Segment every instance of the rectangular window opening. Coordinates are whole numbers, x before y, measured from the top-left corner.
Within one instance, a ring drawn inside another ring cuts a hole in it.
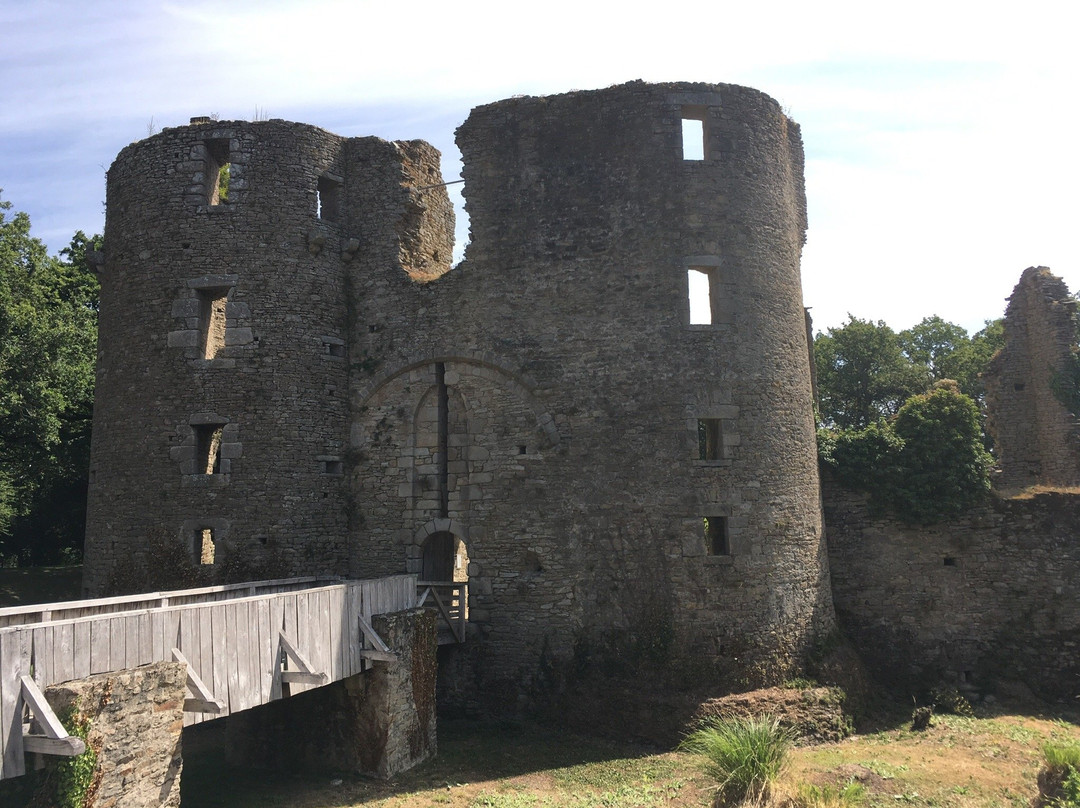
[[[705,107],[683,106],[681,115],[682,137],[682,151],[683,159],[689,161],[702,161],[706,159],[706,144],[705,119],[706,111]]]
[[[326,174],[318,178],[317,185],[317,218],[332,223],[340,221],[343,190],[343,180],[330,174]]]
[[[200,528],[196,530],[195,542],[197,554],[200,565],[213,565],[215,562],[215,543],[212,528]]]
[[[707,268],[689,267],[688,272],[688,294],[690,313],[690,324],[713,324],[713,297],[715,293],[712,282],[712,274]]]
[[[953,567],[957,566],[957,559],[954,557],[949,557],[947,556],[943,558],[943,565],[946,566]]]
[[[704,536],[706,547],[711,556],[725,556],[730,555],[727,518],[722,516],[707,516],[703,518]]]
[[[220,473],[221,447],[224,424],[200,424],[193,426],[196,440],[196,459],[195,474],[211,475]]]
[[[324,354],[328,356],[341,358],[345,356],[345,346],[343,342],[332,342],[324,340],[323,344]]]
[[[226,314],[228,288],[197,289],[199,301],[199,349],[203,359],[215,359],[225,346]]]
[[[209,205],[214,206],[229,203],[229,185],[231,177],[230,146],[228,139],[208,140],[206,146],[206,168],[207,200]]]
[[[343,472],[343,462],[339,460],[325,460],[323,463],[323,473],[330,475],[341,475]]]
[[[703,461],[723,460],[722,431],[721,419],[713,418],[698,419],[698,439],[699,459]]]

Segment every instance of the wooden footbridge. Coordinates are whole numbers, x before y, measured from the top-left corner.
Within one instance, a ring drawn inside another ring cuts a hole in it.
[[[440,614],[440,643],[465,641],[465,596],[463,584],[417,582],[415,574],[368,580],[287,579],[110,598],[0,609],[0,780],[25,773],[24,752],[71,756],[83,752],[83,741],[69,736],[46,702],[42,691],[49,685],[160,661],[176,661],[187,665],[189,695],[184,704],[184,726],[238,712],[363,672],[376,662],[396,659],[371,626],[372,615],[433,606]]]

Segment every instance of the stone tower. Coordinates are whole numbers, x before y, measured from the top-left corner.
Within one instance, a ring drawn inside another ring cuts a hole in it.
[[[511,708],[571,671],[627,654],[674,666],[688,682],[765,670],[782,677],[834,623],[820,512],[808,348],[798,269],[806,222],[799,129],[769,96],[734,85],[635,83],[597,91],[503,101],[476,109],[458,131],[471,233],[465,261],[448,273],[450,214],[430,146],[339,139],[314,128],[280,122],[196,125],[169,131],[124,150],[110,171],[102,350],[88,542],[88,582],[99,589],[118,553],[134,553],[150,524],[163,524],[198,564],[207,528],[232,557],[273,553],[281,573],[338,572],[364,577],[412,570],[422,577],[469,583],[469,640],[459,652],[462,691]],[[231,171],[226,209],[211,190],[226,141]],[[221,333],[224,345],[212,359],[203,345]],[[709,303],[691,314],[690,288]]]

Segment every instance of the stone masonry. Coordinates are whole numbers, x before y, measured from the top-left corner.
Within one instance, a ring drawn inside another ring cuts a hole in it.
[[[1009,300],[1005,316],[1006,347],[995,357],[985,377],[989,417],[988,428],[993,437],[1001,472],[997,485],[1001,489],[1015,490],[1038,484],[1061,487],[1080,485],[1080,429],[1077,420],[1055,396],[1053,390],[1054,375],[1066,367],[1076,342],[1076,302],[1063,281],[1044,267],[1031,267],[1024,271]]]
[[[197,121],[130,145],[110,168],[86,563],[87,592],[104,592],[119,561],[145,553],[148,536],[164,531],[199,566],[274,559],[277,573],[371,576],[410,571],[430,579],[467,581],[470,637],[463,651],[471,694],[493,708],[525,706],[561,675],[610,650],[667,646],[670,664],[689,659],[683,679],[730,684],[766,670],[775,679],[799,668],[804,652],[834,624],[821,519],[807,337],[798,270],[806,223],[800,131],[769,96],[733,85],[633,83],[596,91],[513,99],[477,108],[458,131],[472,235],[463,263],[451,269],[453,217],[433,148],[422,143],[341,138],[302,123]],[[691,317],[689,287],[698,280],[708,289],[708,313]],[[227,198],[217,179],[227,165]]]

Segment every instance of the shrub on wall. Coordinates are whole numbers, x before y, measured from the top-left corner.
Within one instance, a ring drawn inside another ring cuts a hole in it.
[[[880,511],[889,510],[908,523],[926,524],[956,516],[983,499],[989,490],[989,471],[992,460],[983,445],[977,404],[961,392],[954,381],[945,380],[935,384],[929,392],[909,398],[892,419],[877,421],[864,429],[824,430],[819,434],[820,457],[844,486],[869,493],[872,505]]]

